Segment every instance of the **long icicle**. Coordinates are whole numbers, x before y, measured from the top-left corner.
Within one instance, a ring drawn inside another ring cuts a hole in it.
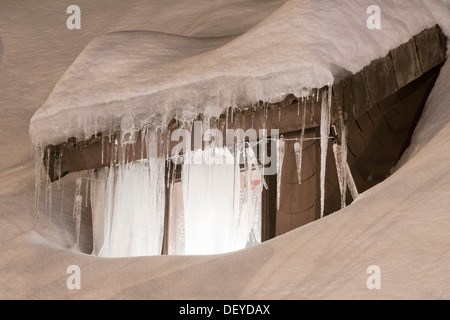
[[[50,177],[49,179],[50,162],[50,158],[51,152],[50,148],[47,148],[46,153],[46,168],[45,173],[46,171],[45,182],[45,210],[48,215],[49,215],[51,221],[51,216],[49,208],[49,192],[51,184]]]
[[[353,199],[355,200],[358,196],[359,194],[355,183],[353,179],[352,174],[349,167],[348,163],[346,163],[347,182],[347,184]]]
[[[75,245],[76,249],[80,249],[79,242],[80,244],[80,239],[81,219],[81,215],[82,201],[82,197],[81,195],[77,195],[75,199],[75,206],[74,210],[76,219],[76,241]]]
[[[90,183],[92,179],[91,180],[92,173],[91,175],[91,170],[88,170],[88,175],[85,187],[85,207],[88,207],[89,191]]]
[[[277,210],[279,210],[280,206],[280,197],[281,187],[282,167],[284,158],[285,146],[285,142],[284,137],[285,136],[281,135],[279,140],[277,140]]]
[[[337,174],[338,178],[339,186],[341,197],[341,209],[345,207],[345,195],[342,194],[346,192],[346,185],[344,185],[344,179],[343,174],[345,175],[346,174],[345,170],[343,173],[342,166],[343,164],[342,160],[342,156],[341,147],[336,141],[333,145],[333,150],[336,167]]]
[[[75,200],[73,211],[73,218],[77,217],[76,216],[77,202],[76,204],[77,197],[81,195],[82,181],[82,180],[81,176],[77,176],[79,177],[76,180],[75,197],[74,196]]]
[[[44,158],[44,147],[42,146],[35,146],[34,148],[35,170],[35,214],[34,227],[36,227],[40,214],[40,210],[39,206],[40,202],[41,186],[42,170],[42,162]]]
[[[324,90],[322,94],[321,109],[320,137],[321,159],[320,185],[320,218],[323,218],[324,213],[325,197],[325,185],[326,163],[328,146],[328,142],[330,130],[330,111],[331,105],[330,101],[332,92],[331,91],[331,86],[329,86],[328,90]]]
[[[333,146],[333,150],[335,154],[335,158],[340,189],[341,201],[341,208],[344,208],[346,205],[346,197],[349,174],[347,172],[348,165],[347,162],[347,128],[345,116],[342,107],[338,104],[337,109],[339,118],[340,139],[338,139],[340,143],[338,145],[337,141]],[[335,134],[339,135],[337,131],[335,127]]]
[[[342,180],[341,189],[341,206],[343,209],[346,205],[347,179],[348,181],[347,168],[347,128],[344,123],[345,122],[341,122],[341,134],[340,157],[341,163],[340,167]]]
[[[296,158],[297,172],[298,183],[301,184],[302,182],[301,174],[302,166],[302,159],[303,145],[306,126],[306,100],[304,100],[303,104],[302,125],[300,140],[295,142],[294,145],[294,149]]]

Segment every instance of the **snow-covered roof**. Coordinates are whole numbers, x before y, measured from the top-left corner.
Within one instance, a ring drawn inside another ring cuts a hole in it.
[[[219,116],[227,107],[249,105],[258,101],[279,102],[289,93],[301,97],[304,88],[318,88],[331,84],[344,74],[357,72],[374,59],[384,56],[392,49],[405,42],[425,28],[438,24],[445,30],[450,30],[450,14],[444,4],[439,1],[414,0],[410,1],[389,0],[380,3],[381,29],[368,29],[367,21],[371,14],[367,9],[373,3],[365,0],[338,1],[320,0],[290,0],[258,24],[241,35],[216,37],[192,37],[148,31],[132,31],[109,33],[92,40],[59,81],[43,106],[34,114],[30,124],[31,139],[35,145],[58,144],[71,137],[85,139],[98,132],[106,132],[119,126],[124,130],[135,130],[147,123],[165,125],[173,116],[188,122],[201,113],[207,116]]]

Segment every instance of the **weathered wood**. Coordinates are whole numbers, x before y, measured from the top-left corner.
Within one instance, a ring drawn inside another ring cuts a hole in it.
[[[354,122],[350,123],[348,129],[349,133],[348,144],[349,151],[348,160],[358,191],[362,192],[372,187],[382,181],[387,177],[409,144],[412,133],[420,116],[428,95],[439,73],[439,65],[418,79],[408,84],[405,88],[410,86],[414,87],[414,91],[406,90],[412,93],[402,101],[391,105],[383,104],[383,108],[379,107],[372,108],[365,113],[356,118]]]
[[[373,104],[370,99],[372,97],[372,93],[369,93],[369,89],[366,80],[367,76],[366,74],[368,70],[364,69],[352,76],[353,99],[354,111],[354,116],[357,117],[360,113],[365,111],[369,109]],[[376,97],[376,98],[378,102],[379,97]],[[372,66],[373,62],[369,65]]]
[[[429,70],[443,62],[446,58],[446,46],[443,40],[443,34],[439,26],[435,26],[434,28],[427,29],[423,31],[414,37],[414,39],[416,46],[423,73]]]
[[[379,102],[393,94],[398,90],[395,73],[391,59],[389,55],[384,58],[377,59],[367,66],[364,70],[366,76],[368,89],[370,98],[370,105],[373,106]],[[371,106],[365,107],[362,111],[368,110]]]
[[[423,73],[419,59],[414,39],[412,39],[404,44],[390,51],[391,56],[396,79],[398,87],[401,88],[419,77]]]
[[[347,76],[338,82],[333,85],[333,103],[335,106],[336,110],[340,110],[349,116],[353,115],[354,110],[353,97],[352,76]]]
[[[316,205],[315,201],[316,179],[317,147],[317,140],[304,141],[303,147],[302,168],[302,184],[298,183],[296,160],[294,149],[295,140],[286,140],[285,145],[285,150],[281,180],[281,196],[280,206],[276,213],[276,235],[279,235],[313,221],[316,219]],[[316,129],[310,129],[304,133],[306,138],[316,138]],[[285,139],[296,139],[300,138],[301,132],[297,132],[285,135]],[[276,193],[276,189],[270,191]]]

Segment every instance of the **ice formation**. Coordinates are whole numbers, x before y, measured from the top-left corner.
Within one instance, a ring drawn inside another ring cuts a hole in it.
[[[375,59],[386,55],[389,50],[405,42],[423,29],[434,25],[444,6],[439,3],[417,0],[405,2],[397,0],[384,1],[382,7],[383,29],[374,31],[366,27],[367,1],[353,0],[348,2],[291,0],[246,33],[236,37],[191,37],[147,31],[118,32],[104,35],[93,40],[78,57],[60,80],[45,103],[30,120],[30,135],[36,151],[36,214],[38,218],[42,175],[49,172],[42,172],[41,160],[45,158],[45,146],[61,144],[72,136],[82,141],[102,132],[102,164],[108,151],[104,141],[119,130],[123,139],[116,144],[119,151],[107,166],[92,173],[90,193],[94,224],[94,254],[109,256],[160,254],[161,248],[166,186],[174,193],[175,181],[166,181],[166,167],[169,151],[156,145],[147,148],[147,157],[137,162],[126,162],[127,148],[132,148],[138,133],[150,124],[158,132],[165,129],[172,118],[188,126],[201,114],[207,119],[218,118],[223,113],[233,121],[234,110],[257,105],[267,109],[267,103],[281,101],[291,93],[299,99],[311,96],[322,101],[320,139],[321,150],[320,199],[322,217],[324,212],[325,170],[330,128],[331,86],[335,80],[348,73],[355,73]],[[184,248],[179,250],[172,244],[172,252],[201,253],[222,252],[247,245],[249,232],[259,242],[261,237],[257,230],[261,191],[264,184],[264,158],[257,160],[251,148],[234,150],[234,155],[222,148],[200,149],[194,147],[193,153],[187,152],[188,157],[201,157],[211,160],[211,164],[183,164],[183,209],[176,221],[183,226]],[[214,227],[217,223],[229,231],[222,242],[208,243],[206,235],[196,238],[201,223],[214,216],[219,220],[207,222],[211,231],[225,232]],[[350,185],[346,163],[345,141],[337,151],[342,202],[344,206],[346,185]],[[140,136],[148,144],[156,141],[167,148],[167,135]],[[301,183],[301,154],[304,129],[303,124],[302,137],[296,146],[298,178]],[[82,194],[75,194],[74,212],[78,225]],[[233,164],[218,168],[215,157],[233,158]],[[51,184],[47,182],[45,193],[51,207]],[[396,6],[398,16],[391,16],[390,6]],[[203,190],[201,197],[193,197],[193,190]],[[245,159],[243,177],[240,171],[241,157]],[[221,205],[220,191],[229,201]],[[169,172],[177,170],[175,164],[170,162]],[[197,206],[205,209],[203,213],[195,211]],[[303,105],[303,122],[307,110]]]
[[[322,218],[324,214],[325,192],[325,186],[326,160],[328,148],[328,143],[330,131],[330,125],[331,93],[331,89],[322,92],[321,116],[320,135],[320,146],[321,150],[320,161],[321,165],[320,166],[320,217]]]
[[[112,166],[98,170],[93,177],[92,193],[92,200],[93,232],[94,236],[93,243],[93,253],[98,256],[113,257],[156,255],[161,254],[163,235],[164,213],[165,198],[164,194],[165,188],[164,181],[160,180],[161,172],[164,178],[164,161],[154,158],[117,167]]]
[[[161,134],[153,128],[147,128],[142,135],[145,144],[148,157],[134,162],[127,162],[125,153],[129,140],[119,139],[117,143],[119,156],[118,164],[113,163],[108,167],[95,170],[90,178],[92,182],[91,191],[91,201],[94,239],[93,240],[93,253],[98,256],[115,257],[151,255],[161,254],[163,234],[165,207],[165,159],[157,154],[162,147],[160,143]]]
[[[246,247],[252,236],[260,241],[260,229],[258,225],[260,214],[259,206],[255,208],[259,202],[257,199],[260,192],[253,190],[260,184],[258,174],[252,169],[251,165],[241,174],[238,164],[234,164],[234,155],[226,148],[211,148],[204,150],[198,150],[188,153],[189,161],[183,164],[182,174],[184,227],[184,254],[207,254],[228,252]]]
[[[277,209],[279,209],[280,205],[281,187],[281,183],[282,169],[284,157],[285,147],[285,143],[284,138],[282,135],[279,140],[277,142]]]
[[[299,140],[294,143],[294,149],[296,161],[297,177],[299,185],[300,184],[302,183],[301,173],[302,167],[302,158],[303,146],[306,124],[305,126],[306,118],[306,100],[302,97],[303,103],[302,124],[301,135]],[[300,98],[299,100],[299,108],[300,106]],[[300,109],[299,112],[297,113],[300,113]]]

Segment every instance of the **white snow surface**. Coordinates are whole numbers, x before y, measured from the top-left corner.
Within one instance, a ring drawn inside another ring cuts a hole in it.
[[[149,29],[180,34],[193,32],[201,36],[227,36],[248,30],[284,2],[194,1],[137,1],[131,6],[122,1],[110,1],[107,6],[103,1],[78,1],[83,13],[82,33],[72,34],[65,30],[65,3],[53,1],[34,1],[8,2],[0,0],[0,107],[2,114],[0,121],[0,299],[316,299],[450,299],[450,117],[450,62],[445,64],[427,102],[423,115],[414,133],[411,145],[389,178],[359,196],[357,200],[343,210],[254,247],[226,254],[198,256],[166,256],[104,259],[70,249],[74,243],[73,198],[67,197],[62,204],[54,197],[54,206],[66,208],[62,215],[54,215],[50,224],[47,216],[42,216],[37,226],[33,228],[34,186],[34,166],[29,154],[27,127],[32,114],[44,101],[61,75],[91,38],[108,31]],[[397,17],[397,25],[405,24],[404,9],[413,14],[410,24],[418,31],[434,23],[421,15],[427,7],[449,38],[449,2],[429,1],[382,1],[382,15]],[[68,290],[66,285],[68,265],[80,266],[82,274],[82,290]],[[369,265],[379,265],[381,272],[381,290],[369,290],[365,284],[369,276],[366,272]],[[367,31],[354,29],[351,34],[337,34],[341,40],[363,49],[360,40],[350,41],[355,33]],[[74,195],[74,180],[67,176],[66,193]],[[50,138],[40,131],[39,143],[50,142]],[[226,12],[243,13],[247,19],[234,18]],[[81,240],[90,231],[81,226]],[[149,23],[148,12],[155,14]],[[334,20],[331,11],[326,18]],[[368,49],[367,55],[378,55]],[[354,23],[345,18],[343,24]]]
[[[102,35],[92,40],[61,78],[44,104],[31,119],[30,128],[31,139],[35,145],[58,144],[73,136],[80,139],[88,138],[93,134],[114,130],[120,125],[124,131],[136,130],[148,123],[165,125],[173,116],[182,120],[192,121],[199,113],[209,116],[218,116],[229,106],[248,106],[258,101],[279,102],[289,93],[301,97],[303,88],[318,88],[331,84],[345,73],[355,73],[375,59],[386,55],[388,51],[407,41],[415,34],[438,23],[448,30],[450,15],[442,3],[435,1],[414,0],[410,1],[388,0],[380,3],[382,25],[380,30],[370,30],[367,26],[367,7],[373,3],[367,0],[336,1],[322,0],[290,0],[253,27],[240,34],[219,36],[214,32],[209,33],[191,31],[181,35],[149,31],[136,31],[116,32]],[[229,7],[232,13],[241,11],[240,6]]]

